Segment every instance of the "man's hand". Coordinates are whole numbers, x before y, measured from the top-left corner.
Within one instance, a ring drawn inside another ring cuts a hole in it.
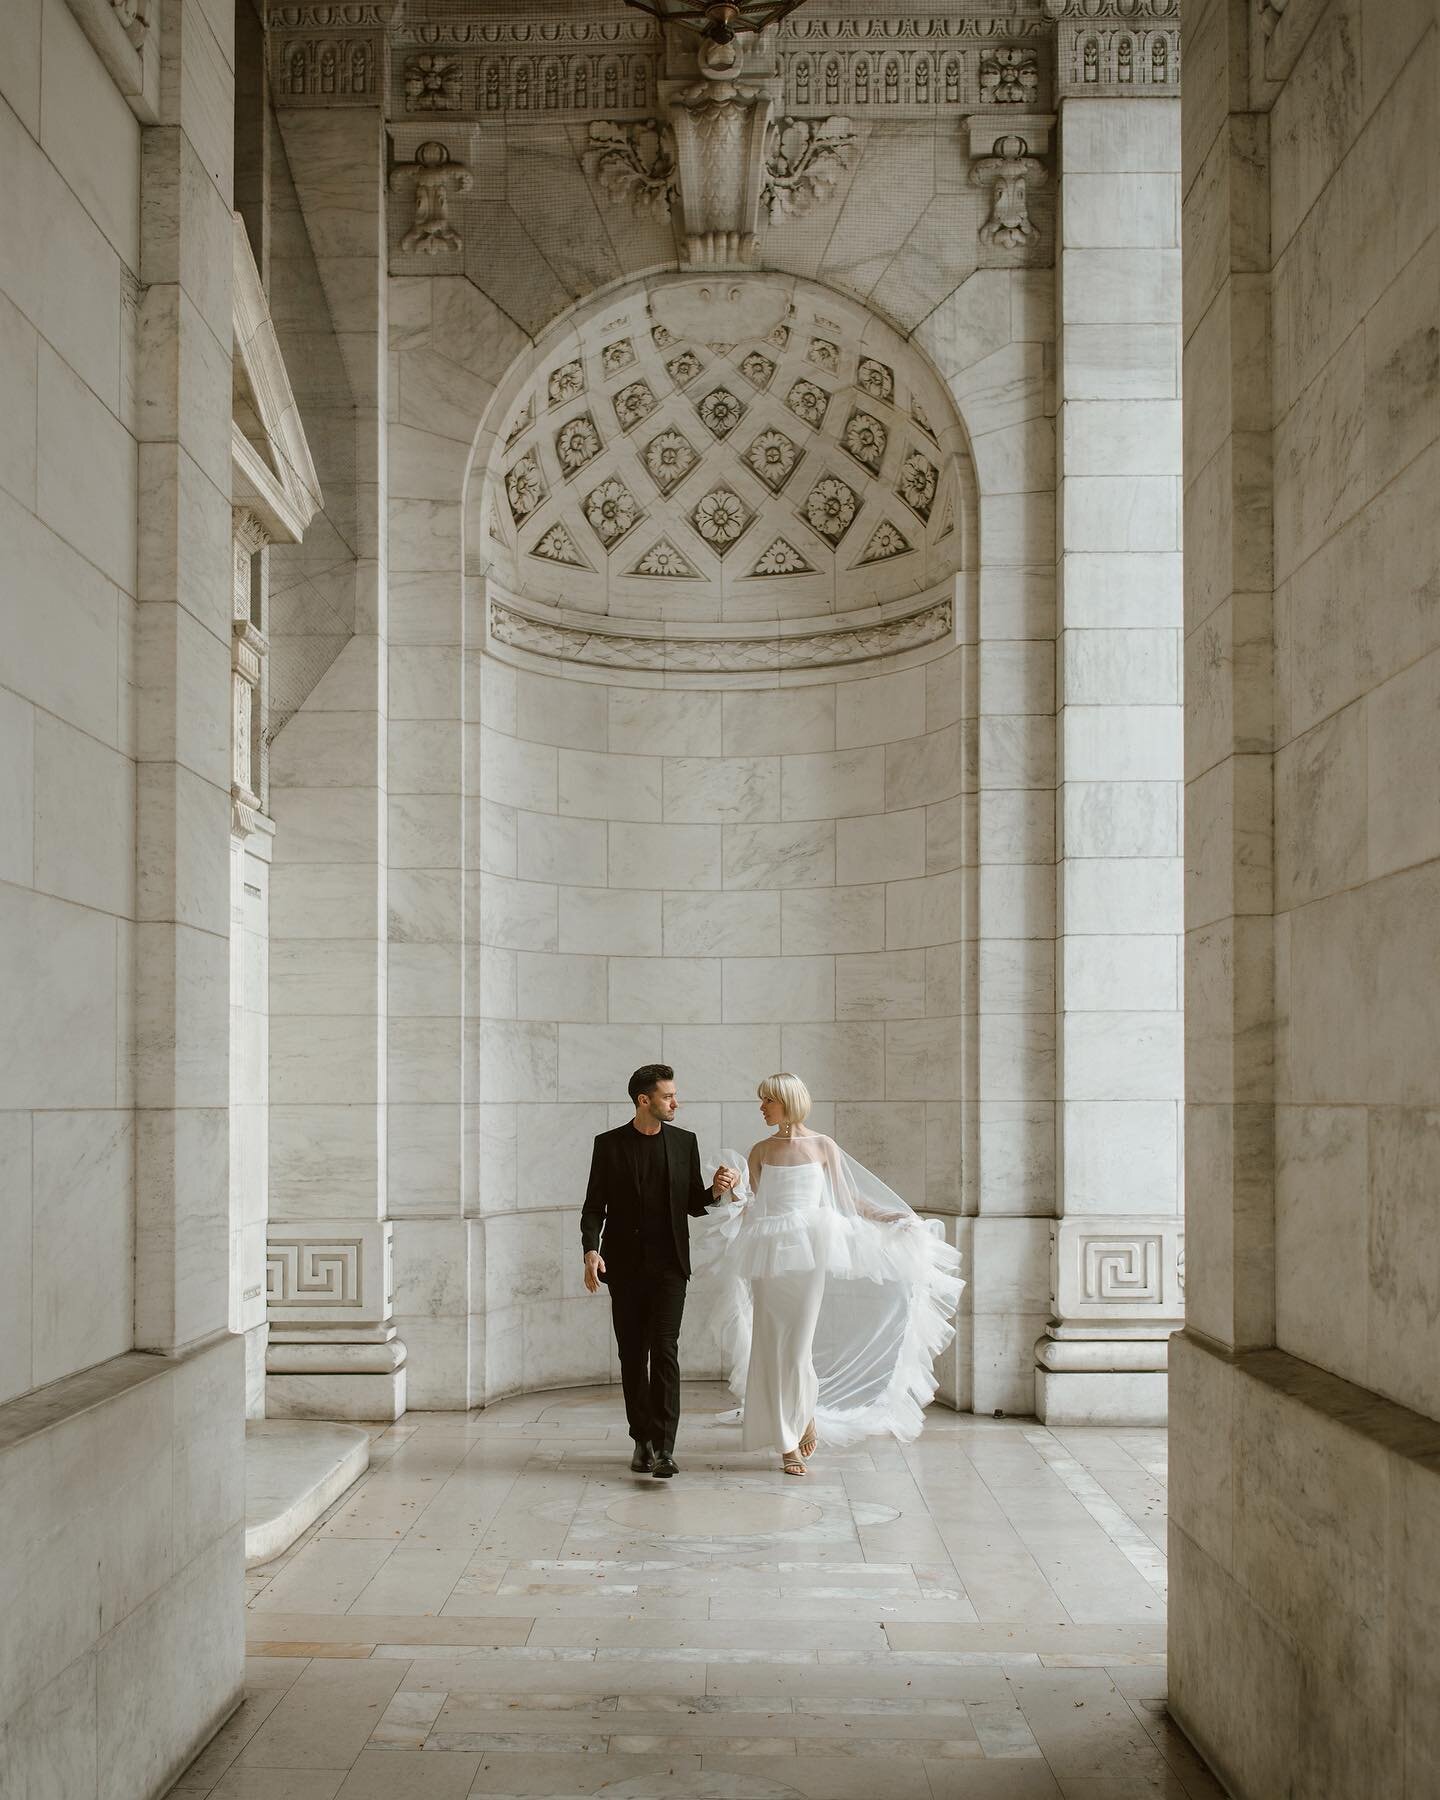
[[[584,1263],[585,1267],[584,1278],[584,1285],[587,1292],[596,1293],[601,1285],[600,1278],[605,1272],[605,1263],[598,1252],[592,1251],[585,1254]]]
[[[736,1172],[724,1165],[720,1165],[715,1174],[712,1190],[715,1196],[719,1198],[736,1188],[738,1178]]]

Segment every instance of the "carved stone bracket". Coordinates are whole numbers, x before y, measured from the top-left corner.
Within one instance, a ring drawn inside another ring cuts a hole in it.
[[[991,211],[979,231],[980,242],[988,248],[1007,250],[1024,248],[1037,241],[1040,233],[1028,213],[1028,189],[1043,185],[1048,175],[1042,162],[1028,154],[1027,139],[1018,135],[1006,135],[997,140],[993,156],[983,158],[971,168],[970,178],[973,185],[991,190]]]
[[[588,621],[582,615],[559,613],[547,618],[537,609],[524,609],[492,595],[487,612],[491,642],[576,665],[622,670],[664,671],[669,676],[767,673],[797,669],[821,669],[868,662],[952,640],[954,605],[949,596],[907,614],[865,613],[852,624],[838,622],[826,629],[807,628],[802,620],[780,630],[737,626],[725,635],[701,629],[646,632],[623,620]]]
[[[434,256],[443,250],[460,251],[464,242],[449,216],[449,194],[468,192],[474,181],[468,165],[452,158],[445,144],[429,139],[418,146],[413,162],[396,164],[389,179],[392,192],[411,186],[414,205],[413,222],[400,240],[400,252]]]
[[[850,165],[857,140],[850,120],[837,115],[820,120],[781,119],[771,125],[767,144],[765,180],[762,196],[772,225],[789,217],[803,215],[829,196]]]
[[[683,215],[686,260],[695,267],[725,267],[755,260],[759,210],[765,179],[766,140],[779,82],[742,80],[744,54],[739,44],[717,44],[704,39],[696,56],[700,82],[664,85],[674,137]]]
[[[1030,192],[1046,184],[1049,175],[1042,159],[1047,151],[1054,115],[1024,114],[998,106],[994,114],[970,116],[966,121],[972,163],[969,181],[990,195],[989,214],[979,230],[980,244],[993,251],[1027,250],[1039,240],[1040,232],[1029,211]]]

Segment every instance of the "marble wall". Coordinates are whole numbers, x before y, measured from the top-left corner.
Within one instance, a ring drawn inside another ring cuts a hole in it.
[[[0,1052],[0,1321],[0,1401],[130,1349],[134,1295],[134,1088],[129,1043],[134,1008],[136,739],[134,683],[137,577],[136,274],[140,261],[140,127],[65,6],[34,4],[12,23],[0,81],[7,214],[0,228],[0,379],[4,379],[0,504],[6,570],[0,698],[4,795],[0,808],[0,976],[9,1015]]]
[[[753,1093],[759,1077],[781,1067],[803,1074],[817,1103],[813,1121],[923,1210],[958,1212],[963,978],[958,893],[962,786],[960,652],[942,645],[868,678],[718,690],[601,685],[482,659],[481,844],[474,874],[480,941],[481,1200],[486,1214],[487,1384],[492,1395],[604,1376],[611,1359],[608,1309],[580,1290],[579,1219],[593,1136],[630,1115],[624,1083],[638,1064],[663,1060],[675,1066],[684,1122],[712,1158],[725,1146],[744,1154],[764,1132]],[[691,1367],[701,1373],[714,1346],[696,1344]]]
[[[672,1052],[709,1140],[748,1135],[753,1081],[780,1055],[808,1061],[823,1102],[910,1194],[953,1209],[973,1282],[946,1387],[959,1404],[1022,1412],[1034,1408],[1035,1342],[1048,1321],[1054,1181],[1054,472],[1046,368],[1055,294],[1048,272],[978,271],[934,312],[918,336],[942,405],[963,415],[973,491],[961,527],[982,555],[957,584],[952,646],[877,681],[718,678],[688,690],[501,648],[511,667],[485,655],[488,589],[477,547],[499,492],[463,483],[477,419],[485,420],[475,469],[510,427],[515,382],[549,365],[471,283],[449,276],[392,278],[388,628],[390,939],[388,1212],[395,1232],[396,1318],[407,1343],[411,1404],[468,1405],[524,1381],[609,1368],[606,1321],[581,1301],[573,1234],[590,1134],[624,1112],[624,1079],[639,1059]],[[785,971],[784,1003],[814,1018],[747,1018],[763,1002],[741,991],[746,962],[770,954]],[[669,978],[673,959],[695,988],[647,992],[646,969]],[[521,1127],[533,1106],[566,1122],[561,1138]],[[584,1330],[571,1346],[554,1331],[569,1306]],[[531,1376],[525,1376],[525,1313],[532,1308]],[[750,846],[727,874],[725,843]]]
[[[165,49],[147,32],[138,56],[115,15],[54,0],[21,0],[7,9],[0,72],[0,138],[7,174],[0,203],[0,559],[5,569],[0,714],[5,780],[0,809],[0,984],[8,1001],[0,1057],[0,1573],[0,1786],[8,1793],[157,1793],[238,1701],[241,1679],[243,1351],[228,1334],[228,1015],[231,558],[230,42],[225,12],[172,0]]]
[[[1440,433],[1434,160],[1440,52],[1433,10],[1361,0],[1270,8],[1264,21],[1204,0],[1187,13],[1185,152],[1187,859],[1187,1184],[1194,1276],[1172,1392],[1178,1504],[1172,1523],[1171,1706],[1237,1795],[1430,1794],[1440,1783],[1435,1553],[1440,1515],[1436,1107],[1440,1094],[1435,765],[1440,738],[1435,477]]]

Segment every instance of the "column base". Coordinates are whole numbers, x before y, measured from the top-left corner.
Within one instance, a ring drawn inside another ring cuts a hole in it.
[[[1036,1369],[1036,1416],[1049,1425],[1163,1426],[1167,1419],[1167,1374],[1163,1371],[1052,1371],[1041,1366]]]
[[[392,1422],[403,1414],[406,1404],[406,1350],[392,1326],[375,1328],[363,1334],[365,1341],[342,1341],[328,1335],[320,1341],[302,1329],[272,1330],[266,1362],[266,1413],[269,1418],[381,1421]]]
[[[1043,1422],[1066,1425],[1164,1425],[1167,1414],[1168,1337],[1180,1324],[1161,1324],[1094,1326],[1052,1325],[1036,1344],[1036,1414]]]

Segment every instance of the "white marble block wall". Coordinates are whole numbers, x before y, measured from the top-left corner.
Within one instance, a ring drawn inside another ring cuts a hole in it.
[[[130,1349],[134,1298],[133,960],[136,952],[136,728],[133,677],[136,635],[138,460],[132,383],[137,353],[136,274],[140,266],[140,128],[68,10],[22,5],[0,62],[0,151],[15,204],[0,236],[0,557],[5,569],[5,625],[0,650],[0,988],[6,996],[0,1060],[0,1402]]]
[[[1188,8],[1185,70],[1187,821],[1187,1133],[1194,1329],[1174,1344],[1171,1708],[1236,1797],[1440,1792],[1436,1570],[1440,1563],[1440,1284],[1434,1198],[1440,1183],[1440,809],[1440,616],[1437,612],[1437,224],[1437,34],[1433,10],[1366,1],[1267,8],[1264,20],[1212,0]]]
[[[958,1212],[961,1060],[959,908],[946,900],[959,858],[959,835],[944,828],[963,786],[958,715],[959,651],[941,646],[934,659],[866,678],[754,689],[652,688],[590,683],[483,659],[479,901],[481,956],[480,1087],[489,1395],[606,1376],[613,1362],[608,1307],[580,1288],[579,1215],[594,1134],[630,1116],[624,1085],[636,1065],[660,1059],[676,1067],[682,1123],[699,1134],[703,1157],[730,1146],[743,1154],[764,1132],[753,1093],[759,1077],[783,1067],[803,1075],[817,1100],[814,1120],[921,1209]],[[718,1373],[717,1348],[702,1336],[703,1290],[697,1288],[686,1362],[693,1374]]]
[[[243,1352],[227,1336],[230,531],[230,43],[225,15],[177,0],[167,10],[166,125],[147,134],[140,123],[160,84],[125,99],[70,6],[19,0],[6,9],[0,65],[0,152],[7,172],[0,213],[0,556],[6,592],[0,650],[0,992],[0,1484],[6,1523],[0,1535],[0,1787],[22,1794],[160,1793],[239,1700],[243,1665]],[[97,8],[87,27],[157,74],[158,30],[137,58],[118,19]]]

